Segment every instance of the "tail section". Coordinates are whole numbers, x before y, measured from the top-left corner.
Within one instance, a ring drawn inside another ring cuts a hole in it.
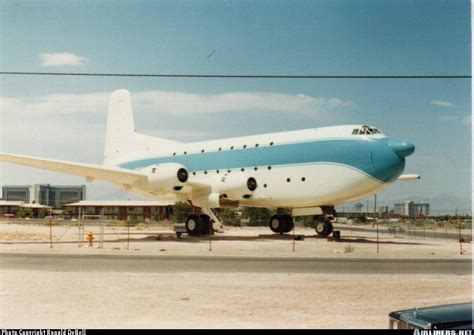
[[[152,153],[167,151],[171,151],[175,148],[177,149],[183,145],[179,142],[173,141],[136,133],[132,109],[130,93],[126,89],[121,89],[113,92],[109,100],[109,107],[108,111],[104,157],[104,165],[113,165],[126,160],[126,157],[134,153]]]

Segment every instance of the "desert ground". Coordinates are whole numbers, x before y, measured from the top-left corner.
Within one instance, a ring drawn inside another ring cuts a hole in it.
[[[95,238],[93,246],[89,247],[86,241],[78,241],[78,227],[59,224],[51,226],[52,246],[50,242],[50,227],[46,224],[0,223],[0,256],[24,255],[19,264],[3,263],[0,272],[0,327],[5,328],[229,328],[387,328],[389,311],[409,308],[468,301],[472,300],[471,244],[465,243],[460,246],[458,241],[428,234],[424,237],[380,233],[377,253],[376,232],[341,230],[341,243],[316,237],[313,229],[296,227],[295,234],[305,238],[294,241],[291,235],[275,236],[265,227],[226,228],[225,232],[211,237],[188,237],[176,238],[169,227],[147,225],[130,228],[104,226],[104,244],[100,247],[100,228],[96,225],[85,226],[84,233],[92,232]],[[211,260],[219,257],[232,263],[232,257],[240,257],[250,260],[265,257],[276,259],[297,260],[334,259],[335,264],[355,266],[351,261],[371,260],[432,261],[434,266],[441,261],[465,262],[467,270],[460,273],[445,271],[440,273],[413,271],[402,272],[372,269],[366,273],[345,271],[244,271],[230,267],[217,271],[196,267],[188,271],[118,270],[123,262],[119,259],[113,260],[113,266],[93,269],[70,268],[64,263],[64,270],[59,271],[57,265],[71,257],[86,256],[81,262],[91,262],[100,257],[148,257],[155,259],[166,256],[182,259],[199,256]],[[45,257],[63,256],[55,267],[34,267],[43,258],[29,259],[29,255]]]

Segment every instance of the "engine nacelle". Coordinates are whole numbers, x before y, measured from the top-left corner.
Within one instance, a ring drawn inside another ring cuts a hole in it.
[[[221,194],[225,198],[231,200],[238,200],[251,198],[258,186],[255,178],[244,174],[230,174],[222,177],[217,184],[218,185],[214,185],[213,190]]]
[[[141,170],[148,175],[148,179],[146,184],[146,188],[150,191],[167,193],[165,192],[179,192],[183,187],[188,180],[189,176],[188,172],[184,166],[180,164],[174,163],[164,163],[162,164],[157,164],[149,166]]]

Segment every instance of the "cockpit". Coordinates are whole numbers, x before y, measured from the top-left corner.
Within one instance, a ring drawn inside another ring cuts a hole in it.
[[[362,126],[362,127],[354,129],[353,128],[352,135],[371,135],[382,134],[377,128],[368,126]]]

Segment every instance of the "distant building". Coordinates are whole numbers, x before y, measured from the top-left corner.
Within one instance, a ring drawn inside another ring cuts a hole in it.
[[[52,208],[49,206],[38,204],[32,204],[26,203],[22,201],[18,201],[0,200],[0,218],[3,217],[17,216],[21,208],[26,208],[30,209],[31,213],[31,217],[38,217],[41,211],[45,211],[47,213],[51,213]]]
[[[87,216],[101,216],[106,219],[128,220],[134,217],[141,219],[149,219],[159,221],[169,219],[172,212],[173,201],[82,201],[66,205],[65,206],[65,212],[69,212],[72,217]]]
[[[2,188],[2,199],[10,201],[21,201],[25,203],[35,203],[56,208],[61,208],[66,204],[84,200],[86,197],[86,185],[60,185],[62,186],[46,184],[36,184],[34,185],[4,185]]]
[[[412,201],[406,201],[402,203],[398,203],[394,204],[394,214],[411,217],[422,216],[426,216],[430,215],[430,207],[429,203],[416,203]]]

